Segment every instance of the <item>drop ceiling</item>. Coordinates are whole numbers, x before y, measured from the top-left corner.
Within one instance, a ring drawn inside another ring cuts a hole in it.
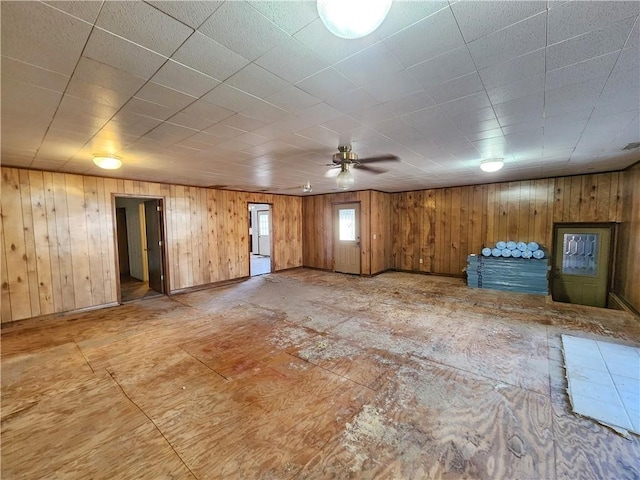
[[[334,179],[325,176],[332,155],[340,144],[349,143],[362,158],[390,152],[401,158],[380,176],[356,171],[356,189],[375,189],[389,192],[598,172],[622,169],[640,159],[640,149],[622,150],[628,143],[640,141],[640,44],[640,2],[592,1],[395,1],[385,21],[371,36],[345,41],[330,34],[318,17],[315,2],[299,1],[156,2],[22,1],[1,3],[2,103],[2,165],[153,181],[302,195],[300,186],[309,181],[316,193],[336,191]],[[124,162],[122,169],[108,173],[91,163],[96,153],[116,153]],[[478,170],[481,159],[504,157],[505,168],[489,175]]]

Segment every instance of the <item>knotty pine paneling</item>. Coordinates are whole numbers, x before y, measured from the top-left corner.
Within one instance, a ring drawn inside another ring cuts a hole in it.
[[[620,173],[622,200],[620,224],[618,242],[618,251],[614,283],[614,290],[638,311],[640,311],[640,164],[633,168]],[[602,207],[610,210],[610,204]]]
[[[620,176],[627,173],[609,173],[556,178],[407,192],[391,194],[392,268],[401,270],[458,275],[462,274],[468,253],[479,253],[483,246],[493,246],[498,240],[535,241],[552,251],[553,222],[619,222],[623,205],[620,198]]]
[[[302,210],[303,220],[303,266],[326,270],[333,270],[333,246],[334,242],[333,213],[333,205],[337,203],[345,203],[360,202],[361,273],[365,275],[371,275],[371,191],[354,191],[304,197]]]
[[[170,292],[196,286],[249,276],[248,202],[273,204],[274,271],[302,266],[302,199],[298,197],[228,191],[10,168],[1,168],[1,214],[1,319],[3,323],[32,317],[113,303],[118,300],[113,194],[164,197],[167,258],[166,262]]]
[[[391,195],[386,193],[375,191],[371,191],[371,274],[379,273],[388,270],[392,267],[392,243],[391,200]]]

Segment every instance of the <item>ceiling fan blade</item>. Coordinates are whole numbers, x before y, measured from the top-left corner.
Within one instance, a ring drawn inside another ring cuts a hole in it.
[[[359,164],[360,163],[371,163],[391,161],[399,161],[399,157],[396,156],[391,154],[383,154],[385,155],[380,155],[372,157],[362,158],[358,159]]]
[[[328,178],[331,178],[338,177],[336,176],[340,173],[340,169],[338,168],[332,168],[328,170],[327,171],[324,175],[324,176]]]
[[[359,165],[357,164],[353,166],[359,170],[361,170],[366,171],[370,173],[379,174],[387,172],[389,170],[374,167],[366,165]]]

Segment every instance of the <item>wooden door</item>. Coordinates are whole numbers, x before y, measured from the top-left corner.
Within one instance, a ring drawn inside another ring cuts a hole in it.
[[[554,273],[552,285],[552,295],[554,300],[563,302],[601,307],[605,307],[607,303],[610,257],[611,227],[557,226],[556,231],[554,266]]]
[[[149,282],[149,288],[161,293],[165,293],[163,256],[162,213],[161,209],[162,203],[160,199],[149,200],[144,202],[145,207],[147,247]]]
[[[258,234],[258,254],[265,256],[270,256],[271,249],[270,232],[270,210],[262,210],[257,212]]]
[[[344,273],[357,274],[361,274],[361,264],[360,259],[361,255],[360,238],[360,203],[353,203],[351,204],[340,204],[334,206],[334,233],[335,237],[334,244],[334,271]]]

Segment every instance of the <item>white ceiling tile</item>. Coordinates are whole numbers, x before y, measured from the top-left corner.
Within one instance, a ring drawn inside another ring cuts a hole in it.
[[[291,112],[296,112],[321,102],[321,100],[305,92],[296,86],[291,85],[265,98],[267,101],[272,104]]]
[[[63,11],[73,16],[92,24],[94,23],[102,6],[102,2],[96,1],[91,2],[74,0],[75,1],[58,0],[50,1],[44,2],[52,7]]]
[[[430,106],[436,105],[433,99],[424,92],[417,92],[404,97],[398,98],[384,104],[397,115],[402,115],[414,112]]]
[[[545,45],[546,13],[541,13],[469,43],[469,49],[478,69],[487,67],[544,47]]]
[[[297,133],[297,135],[310,139],[322,145],[331,146],[337,146],[339,142],[339,136],[333,131],[324,127],[318,125],[313,127],[308,128]]]
[[[215,41],[199,32],[196,32],[173,54],[172,59],[195,69],[218,80],[223,81],[241,69],[249,63],[249,60],[241,56]]]
[[[260,1],[249,1],[250,4],[273,22],[291,35],[293,35],[318,17],[315,1],[305,0],[300,0],[292,2],[282,1],[258,0]]]
[[[348,115],[342,115],[342,116],[334,118],[324,123],[323,126],[331,130],[340,134],[350,133],[362,127],[362,123],[352,117]]]
[[[553,89],[569,85],[574,83],[578,83],[595,78],[608,76],[612,70],[619,55],[618,51],[613,53],[590,59],[586,61],[574,64],[547,72],[546,79],[546,89]]]
[[[303,116],[306,120],[314,123],[319,124],[326,122],[334,118],[340,117],[342,113],[330,106],[325,103],[319,103],[300,111],[299,115]]]
[[[524,79],[511,83],[488,89],[487,90],[487,95],[493,104],[505,103],[506,102],[518,98],[527,96],[545,90],[545,74],[536,74]]]
[[[296,84],[299,88],[311,95],[325,101],[350,91],[354,90],[356,86],[333,68],[327,68],[301,81]]]
[[[501,128],[495,128],[485,129],[482,124],[478,124],[480,129],[476,131],[471,132],[465,131],[462,125],[459,125],[459,127],[470,141],[477,141],[490,138],[498,137],[502,137],[504,133]],[[497,125],[497,121],[493,122],[483,122],[486,126],[493,125]]]
[[[248,108],[241,111],[242,114],[248,117],[259,120],[266,123],[272,123],[288,115],[287,111],[264,101],[259,100]]]
[[[525,122],[508,125],[501,127],[504,134],[511,134],[535,129],[541,127],[545,126],[545,119],[539,118],[540,119]]]
[[[151,80],[156,83],[195,97],[200,97],[212,89],[220,83],[218,80],[172,60],[169,60],[154,74]]]
[[[635,19],[628,19],[610,25],[547,47],[547,69],[552,70],[593,58],[622,49],[634,24]]]
[[[548,115],[554,115],[562,113],[568,113],[572,111],[578,111],[590,106],[594,106],[602,90],[602,85],[606,79],[596,78],[589,81],[545,91],[545,113]]]
[[[383,104],[374,106],[352,112],[351,115],[352,116],[367,126],[373,125],[396,116],[395,112],[387,106]]]
[[[184,108],[188,105],[194,102],[196,98],[153,82],[148,82],[136,93],[135,97],[164,106],[172,110],[178,111]]]
[[[215,122],[207,118],[201,117],[194,115],[179,112],[171,117],[167,120],[168,122],[192,129],[197,130],[203,130],[211,126]]]
[[[144,2],[109,2],[104,2],[97,21],[96,26],[144,47],[168,57],[190,36],[194,30]]]
[[[384,42],[392,53],[401,61],[404,66],[408,67],[440,55],[448,51],[464,45],[464,41],[452,12],[450,8],[445,8],[413,25],[385,39]]]
[[[230,126],[219,123],[205,129],[205,132],[220,138],[225,139],[230,139],[235,138],[241,134],[245,133],[245,130]]]
[[[483,91],[484,87],[477,72],[476,72],[454,79],[437,86],[429,87],[426,91],[434,100],[437,103],[443,103],[477,93]]]
[[[246,132],[255,130],[262,127],[266,125],[265,122],[255,119],[250,118],[240,114],[236,114],[231,116],[224,119],[220,124],[242,130]],[[211,132],[211,129],[206,130]]]
[[[254,146],[261,145],[268,142],[270,140],[267,138],[256,134],[252,132],[247,132],[237,137],[238,140],[247,144]]]
[[[440,110],[451,116],[458,116],[464,113],[473,112],[477,112],[482,108],[484,112],[493,111],[490,110],[491,104],[485,92],[480,92],[454,100],[440,104]],[[485,114],[485,119],[487,119]]]
[[[2,56],[1,61],[2,76],[6,78],[10,78],[19,82],[23,82],[38,87],[63,93],[69,81],[69,76],[52,71],[33,65]]]
[[[629,69],[615,72],[606,80],[606,84],[602,92],[599,102],[604,103],[618,103],[625,100],[637,106],[640,104],[640,72],[636,69]]]
[[[502,85],[527,79],[531,76],[545,73],[545,49],[543,48],[537,50],[479,70],[479,74],[484,84],[487,89],[494,88]]]
[[[363,86],[373,82],[381,73],[388,74],[394,73],[403,70],[403,66],[396,60],[384,44],[380,42],[372,46],[335,65],[335,69],[358,86]]]
[[[233,115],[236,112],[209,102],[203,99],[199,99],[182,110],[181,113],[205,120],[209,120],[213,122],[217,122]]]
[[[470,54],[466,45],[465,45],[439,56],[412,66],[408,70],[416,79],[421,85],[427,88],[439,85],[453,79],[477,71]]]
[[[375,35],[370,35],[357,39],[345,39],[338,37],[330,32],[319,18],[314,21],[295,34],[294,38],[304,45],[324,60],[330,64],[334,64],[372,45],[379,41]]]
[[[327,64],[305,47],[296,41],[291,41],[290,43],[274,49],[256,61],[256,63],[289,82],[296,82],[314,74],[323,69]]]
[[[171,108],[141,99],[133,97],[122,108],[120,111],[124,113],[125,112],[133,113],[139,115],[151,117],[160,120],[167,120],[181,109]]]
[[[358,88],[338,96],[328,101],[327,103],[343,113],[349,113],[371,107],[379,104],[382,102],[369,93],[363,88]]]
[[[398,32],[441,10],[449,7],[449,3],[445,0],[435,0],[431,1],[399,1],[393,2],[389,11],[385,19],[375,32],[375,35],[381,38],[385,38]]]
[[[78,77],[74,76],[69,83],[66,93],[69,95],[107,105],[118,109],[124,105],[131,97],[129,93],[124,93],[109,89],[102,86],[80,80]]]
[[[102,30],[94,29],[84,50],[84,56],[101,63],[104,63],[139,77],[148,78],[166,61],[166,58],[160,55],[117,36],[111,34]]]
[[[151,5],[172,17],[195,29],[199,26],[225,2],[215,0],[200,1],[180,2],[172,0],[166,1],[146,1]]]
[[[126,71],[83,56],[80,60],[73,74],[73,78],[104,87],[114,91],[129,95],[133,95],[146,81],[144,78],[138,77]]]
[[[546,10],[547,5],[546,1],[521,1],[507,7],[504,1],[463,1],[453,4],[451,8],[466,42],[471,42],[479,38],[535,15]]]
[[[286,81],[255,64],[251,63],[225,81],[226,83],[239,89],[263,99],[287,87],[290,83]]]
[[[208,102],[224,107],[224,108],[238,112],[256,104],[259,100],[258,98],[229,85],[223,83],[214,88],[214,89],[202,97],[202,99]]]
[[[598,29],[615,22],[631,17],[637,17],[640,13],[640,4],[636,1],[616,1],[613,9],[614,2],[608,1],[591,1],[586,3],[578,2],[568,2],[549,10],[548,31],[548,41],[549,45]]]
[[[404,70],[387,75],[383,74],[374,82],[369,84],[364,87],[365,90],[380,101],[385,102],[404,97],[408,95],[422,91],[422,88],[409,72]]]
[[[7,2],[2,4],[1,27],[1,42],[3,55],[53,71],[67,75],[72,73],[91,30],[91,25],[79,20],[39,2]]]
[[[537,93],[526,97],[523,97],[500,104],[494,105],[494,110],[501,125],[504,126],[527,121],[534,121],[543,116],[545,101],[544,93]]]
[[[256,59],[273,48],[283,43],[290,36],[284,31],[246,2],[234,1],[227,1],[219,8],[200,26],[199,31],[235,52],[252,61]]]

